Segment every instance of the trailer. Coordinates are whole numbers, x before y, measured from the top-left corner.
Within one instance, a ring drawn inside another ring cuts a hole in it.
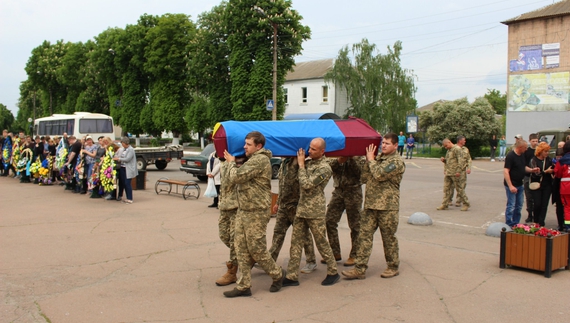
[[[146,170],[148,164],[149,165],[154,164],[157,169],[161,170],[165,169],[170,161],[174,159],[180,159],[184,156],[183,145],[171,145],[169,146],[156,147],[140,148],[134,148],[136,156],[137,166],[138,170]]]

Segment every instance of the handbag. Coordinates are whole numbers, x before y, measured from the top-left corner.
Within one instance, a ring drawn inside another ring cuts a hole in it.
[[[541,184],[543,177],[543,175],[541,175],[540,180],[537,182],[530,182],[529,185],[529,189],[532,190],[536,190],[540,189]],[[543,174],[544,172],[545,165],[546,163],[546,158],[543,162]]]
[[[213,198],[217,197],[217,193],[215,185],[214,178],[210,178],[212,177],[208,178],[208,184],[204,195],[207,197]]]

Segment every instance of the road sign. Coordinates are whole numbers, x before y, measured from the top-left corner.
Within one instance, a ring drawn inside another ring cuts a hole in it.
[[[267,100],[267,104],[266,107],[268,111],[272,111],[274,107],[274,101],[272,100]]]

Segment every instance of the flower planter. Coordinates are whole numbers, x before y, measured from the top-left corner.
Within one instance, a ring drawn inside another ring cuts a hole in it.
[[[544,237],[528,234],[524,234],[502,231],[501,236],[500,259],[500,268],[506,268],[507,265],[545,272],[544,276],[550,278],[552,271],[563,267],[566,269],[570,269],[570,257],[569,253],[570,249],[569,244],[570,243],[569,234],[565,233],[556,236],[548,237]]]

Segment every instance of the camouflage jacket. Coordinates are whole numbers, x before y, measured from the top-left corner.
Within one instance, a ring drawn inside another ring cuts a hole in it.
[[[463,162],[463,166],[462,171],[466,171],[468,168],[470,171],[472,164],[472,159],[470,155],[469,149],[465,146],[463,146],[462,148],[461,146],[462,152]]]
[[[376,210],[399,210],[400,185],[405,169],[405,164],[401,157],[395,152],[389,155],[380,154],[372,161],[367,161],[364,165],[362,172],[364,177],[366,177],[366,184],[364,208]]]
[[[445,158],[445,162],[444,171],[446,176],[454,176],[458,173],[461,173],[464,168],[464,160],[462,156],[462,152],[461,148],[454,144],[453,147],[447,151]]]
[[[326,200],[324,190],[332,174],[331,168],[327,162],[324,156],[317,160],[307,160],[305,163],[305,168],[299,168],[298,174],[300,187],[300,196],[296,216],[309,219],[324,218],[326,211]]]
[[[221,162],[221,181],[219,201],[219,206],[218,204],[220,210],[230,210],[237,209],[239,205],[237,197],[237,185],[230,182],[230,171],[231,167],[229,162]]]
[[[340,188],[360,187],[362,183],[361,182],[361,170],[364,164],[365,160],[363,157],[352,157],[347,159],[345,163],[341,165],[336,158],[328,158],[328,162],[332,170],[333,184],[335,188],[342,187]]]
[[[297,207],[299,200],[299,191],[298,170],[299,168],[297,163],[293,164],[294,158],[287,158],[282,160],[278,176],[279,180],[279,194],[277,203],[280,207],[289,208],[293,208]]]
[[[272,155],[271,151],[263,148],[251,155],[247,161],[243,165],[238,168],[235,162],[230,162],[229,181],[232,184],[237,184],[237,196],[239,209],[249,211],[269,209],[271,206],[271,181],[272,173],[270,159]]]

